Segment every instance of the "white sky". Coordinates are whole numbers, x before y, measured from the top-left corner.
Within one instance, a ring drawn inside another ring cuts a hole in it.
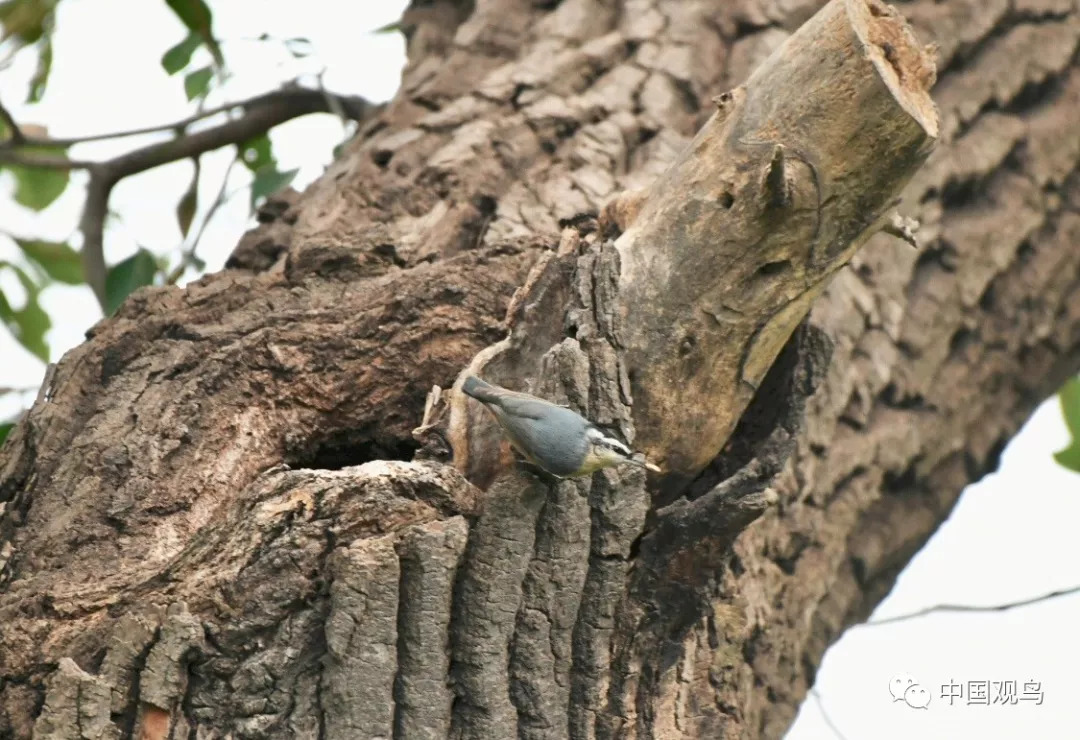
[[[1080,721],[1080,641],[1073,631],[1080,623],[1080,597],[1066,597],[1005,613],[936,615],[914,621],[851,630],[826,654],[816,687],[832,720],[847,740],[1076,738]],[[941,603],[994,604],[1080,584],[1080,476],[1058,468],[1051,456],[1068,438],[1055,401],[1044,403],[1003,455],[1001,470],[967,489],[952,516],[902,574],[894,590],[874,614],[878,619]],[[171,122],[192,112],[182,90],[182,74],[170,79],[158,64],[164,50],[184,37],[184,30],[161,0],[67,0],[60,5],[54,67],[45,100],[35,107],[20,106],[34,62],[29,54],[0,74],[0,97],[20,122],[46,124],[54,136],[75,136]],[[306,0],[301,14],[294,0],[236,0],[211,3],[234,79],[210,100],[211,105],[268,91],[300,71],[311,73],[326,64],[325,84],[332,91],[383,100],[394,94],[404,57],[400,36],[364,33],[396,19],[406,3]],[[122,218],[107,231],[106,254],[111,263],[143,246],[159,254],[175,254],[180,240],[173,209],[188,182],[192,166],[184,161],[125,180],[114,190],[110,205]],[[281,169],[302,168],[294,184],[301,188],[319,175],[344,132],[335,117],[318,114],[288,123],[271,134]],[[101,316],[88,288],[50,287],[41,300],[56,324],[48,337],[56,360]],[[32,214],[0,196],[0,230],[64,240],[75,232],[82,195],[74,186],[44,214]],[[241,192],[213,221],[199,250],[211,271],[219,269],[248,224],[246,194]],[[1018,694],[1027,680],[1041,682],[1043,704],[967,706],[968,681],[1017,681]],[[0,387],[36,387],[44,367],[0,329]],[[288,56],[271,46],[243,40],[265,33],[282,37],[308,37],[320,60],[297,68]],[[838,736],[825,724],[816,701],[808,699],[786,740],[828,740]],[[930,690],[931,706],[921,710],[891,700],[888,683],[895,674],[909,674]],[[213,200],[230,154],[204,155],[201,208]],[[152,141],[154,137],[80,146],[72,156],[98,159]],[[941,697],[941,686],[954,681],[964,686],[964,697],[950,707]],[[11,417],[33,394],[0,402],[0,419]],[[20,258],[14,246],[0,237],[0,260]],[[248,175],[238,167],[229,190],[245,185]],[[0,286],[14,292],[8,271],[0,270]],[[7,193],[11,185],[5,175],[0,186]]]

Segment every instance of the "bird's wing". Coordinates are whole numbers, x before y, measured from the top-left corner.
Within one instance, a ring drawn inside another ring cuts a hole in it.
[[[520,418],[539,419],[543,418],[544,411],[554,405],[534,397],[509,391],[501,391],[498,395],[497,405],[509,414]]]

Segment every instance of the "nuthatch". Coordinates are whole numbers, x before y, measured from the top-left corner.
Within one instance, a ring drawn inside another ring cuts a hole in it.
[[[585,476],[601,469],[627,463],[659,472],[658,467],[646,461],[634,459],[631,449],[572,410],[524,393],[516,392],[492,385],[474,376],[468,376],[462,386],[463,392],[481,402],[494,416],[514,447],[531,463],[557,477]]]

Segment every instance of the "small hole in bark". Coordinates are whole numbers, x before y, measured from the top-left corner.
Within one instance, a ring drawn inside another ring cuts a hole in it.
[[[680,345],[679,352],[680,356],[685,356],[691,352],[692,352],[696,344],[696,338],[692,335],[687,335],[682,341]]]
[[[423,108],[431,112],[437,112],[441,109],[441,105],[436,101],[430,98],[427,98],[423,96],[418,96],[411,99],[411,102],[418,106]]]
[[[792,268],[790,260],[782,260],[780,261],[770,262],[763,265],[757,270],[757,276],[763,277],[774,276]]]
[[[730,569],[733,575],[737,577],[741,576],[745,572],[745,568],[740,558],[733,553],[729,563]]]
[[[955,209],[963,207],[973,202],[979,196],[979,182],[972,178],[947,182],[941,193],[941,203],[947,209]]]
[[[914,463],[900,471],[886,471],[883,476],[881,488],[884,493],[891,494],[901,494],[910,492],[916,487],[917,479]]]
[[[577,229],[580,234],[587,234],[595,232],[598,227],[597,221],[598,215],[596,212],[582,212],[574,215],[568,218],[563,218],[559,219],[558,224],[560,229],[571,228]]]
[[[1006,111],[1010,113],[1022,113],[1036,105],[1045,102],[1060,86],[1061,77],[1056,75],[1049,75],[1044,79],[1026,83],[1017,95],[1013,97],[1005,107]]]
[[[924,397],[920,394],[916,393],[910,394],[901,391],[895,382],[891,382],[880,392],[880,398],[887,406],[898,409],[909,410],[927,409],[928,406]]]
[[[476,194],[471,200],[472,205],[484,216],[490,216],[495,213],[497,206],[497,201],[495,197],[485,194]]]
[[[728,192],[725,192],[720,196],[719,201],[720,205],[725,209],[729,209],[733,206],[735,199],[732,193]]]
[[[382,149],[378,149],[373,151],[371,156],[374,163],[381,168],[385,168],[390,162],[393,156],[393,151]]]
[[[955,332],[950,340],[950,354],[955,355],[962,354],[979,339],[977,334],[968,328],[962,327]]]
[[[853,575],[857,583],[861,586],[865,585],[867,579],[868,573],[865,561],[862,559],[854,556],[850,561]]]
[[[408,263],[398,255],[395,245],[390,243],[384,243],[375,246],[372,252],[382,259],[392,262],[395,266],[403,268]]]

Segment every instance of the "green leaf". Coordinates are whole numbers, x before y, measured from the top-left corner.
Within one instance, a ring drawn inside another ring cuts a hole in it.
[[[280,173],[275,166],[271,165],[256,172],[252,183],[251,200],[252,208],[260,200],[274,193],[290,184],[298,172],[298,168]]]
[[[39,306],[36,295],[28,298],[27,302],[23,309],[15,313],[14,321],[19,329],[17,338],[23,346],[44,362],[49,362],[49,348],[44,336],[51,327],[50,316]]]
[[[38,63],[34,74],[29,83],[29,89],[27,99],[28,104],[40,102],[45,90],[51,70],[53,59],[53,48],[51,36],[44,36],[39,45]]]
[[[220,47],[213,35],[212,26],[212,13],[204,0],[166,0],[167,4],[174,12],[188,29],[198,35],[211,53],[217,66],[223,66],[224,62]]]
[[[182,196],[177,205],[176,211],[179,228],[183,236],[187,236],[194,218],[198,204],[198,187],[201,169],[199,158],[195,156],[193,176],[188,189]]]
[[[70,173],[65,170],[56,170],[7,164],[6,168],[14,175],[16,182],[14,197],[19,204],[37,211],[43,210],[53,203],[65,190],[70,180]],[[30,147],[20,150],[27,153],[38,153],[67,158],[64,149],[52,149],[40,147]]]
[[[212,14],[209,8],[203,0],[166,0],[167,5],[171,8],[189,30],[202,34],[210,32],[212,24]]]
[[[13,422],[4,422],[0,424],[0,444],[1,446],[15,426]]]
[[[38,265],[52,278],[63,283],[73,285],[83,284],[84,280],[80,255],[66,243],[31,240],[15,239],[16,243],[28,258]]]
[[[386,34],[399,32],[403,32],[403,28],[400,20],[386,24],[372,31],[373,34]]]
[[[201,37],[196,33],[192,32],[183,40],[166,51],[162,57],[161,64],[168,74],[172,75],[184,68],[190,63],[193,54],[201,43]]]
[[[9,38],[16,37],[25,44],[35,43],[46,32],[46,24],[52,11],[55,0],[9,0],[0,4],[0,23],[3,27],[3,31],[0,35],[0,42],[5,41]]]
[[[208,90],[213,74],[212,67],[204,67],[189,73],[185,76],[184,83],[185,92],[189,101],[205,96]]]
[[[1080,473],[1080,377],[1068,380],[1058,393],[1064,419],[1072,438],[1070,445],[1054,454],[1055,460],[1064,467]]]
[[[1074,440],[1069,447],[1054,453],[1054,458],[1062,467],[1075,472],[1080,473],[1080,443]]]
[[[39,288],[25,271],[16,265],[4,262],[3,265],[13,270],[27,294],[25,305],[19,310],[15,311],[0,293],[0,319],[2,319],[14,338],[28,350],[44,362],[49,361],[49,349],[45,339],[45,334],[51,326],[51,322],[47,314],[38,303]]]
[[[152,284],[157,270],[157,264],[153,254],[141,248],[133,255],[108,269],[105,288],[106,298],[106,314],[113,315],[126,298],[135,290],[140,287]]]
[[[1074,377],[1065,383],[1059,391],[1059,400],[1067,427],[1074,438],[1080,438],[1080,377]]]
[[[266,133],[238,145],[241,162],[252,172],[256,173],[270,165],[276,165],[272,150],[272,143]]]

